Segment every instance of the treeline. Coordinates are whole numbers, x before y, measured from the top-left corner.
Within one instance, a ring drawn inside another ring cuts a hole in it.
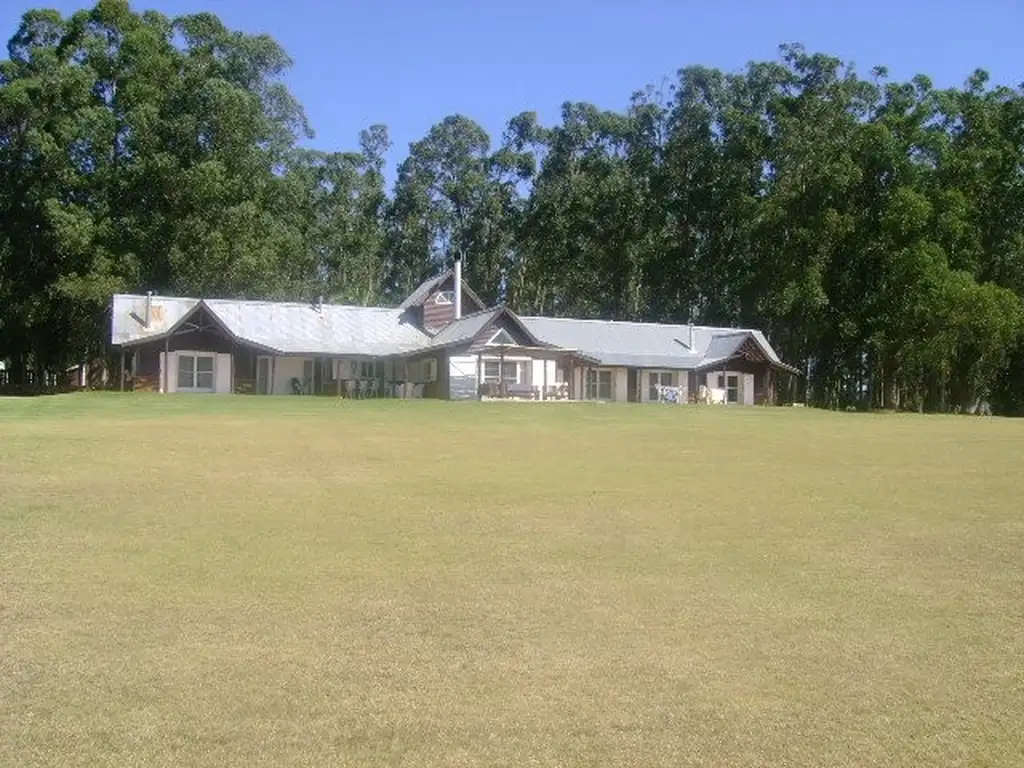
[[[505,300],[522,312],[747,326],[763,328],[785,359],[808,370],[808,397],[818,405],[952,411],[990,401],[998,413],[1024,413],[1024,92],[992,85],[980,70],[960,89],[936,89],[926,77],[894,83],[880,67],[863,76],[836,58],[786,45],[777,61],[752,63],[741,74],[694,66],[681,70],[672,84],[635,93],[624,113],[566,102],[558,125],[542,126],[530,111],[513,117],[497,143],[467,116],[447,116],[410,147],[390,194],[385,181],[386,128],[377,125],[361,133],[358,151],[331,153],[302,150],[298,140],[311,134],[304,112],[280,80],[292,62],[272,39],[228,30],[210,13],[170,19],[154,12],[134,13],[122,0],[105,0],[68,18],[47,10],[26,13],[0,66],[0,353],[12,373],[54,371],[106,350],[109,295],[117,291],[298,299],[318,296],[353,303],[396,303],[419,281],[460,255],[468,282],[489,301]]]

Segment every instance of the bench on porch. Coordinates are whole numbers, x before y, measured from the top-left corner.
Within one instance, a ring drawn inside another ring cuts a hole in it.
[[[540,397],[539,388],[532,385],[507,382],[484,382],[479,385],[478,390],[480,397],[503,399],[507,398],[536,400]]]

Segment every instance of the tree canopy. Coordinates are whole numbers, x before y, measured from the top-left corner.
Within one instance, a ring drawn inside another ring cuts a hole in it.
[[[417,282],[460,257],[470,284],[488,301],[505,301],[525,312],[617,319],[707,323],[764,329],[783,357],[807,371],[808,397],[814,404],[949,411],[988,400],[1002,413],[1024,414],[1024,90],[991,84],[980,68],[959,88],[937,89],[926,76],[896,83],[881,66],[865,74],[831,56],[786,44],[775,61],[753,62],[739,73],[689,65],[665,87],[639,89],[622,112],[567,101],[557,125],[545,126],[529,111],[513,116],[498,141],[465,114],[445,116],[409,148],[392,191],[386,188],[385,158],[391,144],[385,126],[368,126],[352,151],[320,152],[299,147],[311,133],[305,115],[282,81],[292,62],[274,39],[229,30],[211,13],[177,17],[132,11],[125,0],[104,0],[69,17],[43,10],[26,12],[0,63],[0,354],[12,372],[56,370],[106,350],[110,295],[122,291],[256,298],[325,298],[357,304],[397,303]]]

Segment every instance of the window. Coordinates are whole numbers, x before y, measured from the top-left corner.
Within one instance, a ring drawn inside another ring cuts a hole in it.
[[[739,376],[735,374],[728,374],[724,376],[719,373],[717,380],[719,389],[726,389],[727,395],[727,402],[732,403],[739,403]]]
[[[612,400],[612,370],[587,369],[586,394],[587,399],[596,400]]]
[[[214,392],[214,355],[191,353],[178,353],[178,370],[177,389]]]
[[[359,378],[366,380],[367,379],[374,379],[376,376],[376,368],[375,361],[370,361],[364,360],[359,362]]]
[[[648,382],[649,388],[648,395],[648,399],[653,402],[657,402],[661,400],[661,393],[658,387],[667,387],[672,386],[673,373],[665,371],[663,372],[649,372],[648,377]]]
[[[454,291],[439,291],[434,298],[434,303],[438,305],[450,305],[454,304]]]
[[[429,358],[424,361],[424,377],[427,382],[432,382],[436,380],[437,376],[437,360],[434,358]]]
[[[522,367],[519,361],[507,360],[503,361],[497,360],[485,360],[483,364],[484,369],[483,374],[483,378],[484,382],[496,382],[500,380],[506,383],[520,383],[520,372]]]
[[[489,345],[516,346],[517,344],[510,334],[504,329],[500,329],[493,335],[487,343]]]

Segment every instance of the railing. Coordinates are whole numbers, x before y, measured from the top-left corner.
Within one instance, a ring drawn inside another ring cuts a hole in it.
[[[564,400],[569,399],[569,386],[567,382],[562,382],[549,385],[545,388],[539,385],[522,384],[511,382],[502,382],[492,381],[479,384],[478,389],[479,397],[493,399]]]

